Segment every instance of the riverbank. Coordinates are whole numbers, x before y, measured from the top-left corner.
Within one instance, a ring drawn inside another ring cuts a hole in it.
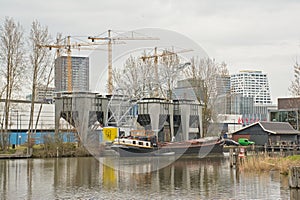
[[[270,171],[275,170],[280,172],[281,174],[288,175],[289,168],[292,166],[300,166],[300,155],[296,155],[284,157],[276,156],[277,157],[272,157],[265,155],[260,155],[256,156],[249,156],[243,159],[239,167],[240,170],[246,172],[255,172],[253,171],[259,172]]]
[[[55,144],[47,145],[43,144],[33,145],[30,153],[27,152],[27,146],[22,145],[18,146],[13,147],[15,148],[10,147],[7,151],[3,152],[4,151],[0,152],[0,159],[7,159],[28,158],[42,158],[63,157],[80,157],[91,156],[89,152],[81,145],[79,145],[76,143],[60,143],[62,144],[53,145]]]

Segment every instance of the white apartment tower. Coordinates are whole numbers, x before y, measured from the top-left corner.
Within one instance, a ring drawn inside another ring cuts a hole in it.
[[[243,97],[253,97],[254,103],[256,105],[268,105],[272,104],[267,74],[261,71],[247,70],[243,70],[238,73],[233,75],[232,74],[230,78],[231,86],[231,94],[242,94]]]

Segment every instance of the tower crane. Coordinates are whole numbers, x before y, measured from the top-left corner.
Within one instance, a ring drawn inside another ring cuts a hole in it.
[[[57,50],[57,57],[61,56],[60,55],[60,50],[62,49],[66,49],[67,53],[67,87],[69,92],[73,91],[72,90],[72,71],[71,54],[71,49],[70,36],[67,36],[67,44],[59,44],[59,40],[57,38],[57,43],[55,44],[41,44],[39,45],[40,49],[42,47],[49,48],[49,50],[52,50],[52,48],[56,48]]]
[[[67,39],[66,44],[60,44],[58,38],[56,44],[40,44],[39,47],[42,47],[49,48],[49,50],[52,50],[52,48],[56,48],[57,50],[57,57],[60,57],[60,51],[61,49],[65,49],[67,53],[67,88],[68,92],[71,92],[73,88],[72,79],[72,64],[71,49],[78,49],[78,50],[82,49],[86,50],[90,50],[92,49],[82,48],[83,47],[95,45],[101,45],[103,44],[93,43],[81,43],[83,44],[77,43],[71,43],[71,36],[67,36]],[[100,50],[105,50],[103,49],[97,49]],[[94,48],[93,50],[95,50]]]
[[[112,30],[108,30],[107,33],[107,37],[88,37],[88,39],[89,39],[93,42],[96,40],[102,40],[107,41],[108,55],[108,86],[107,91],[108,89],[108,94],[112,94],[113,87],[112,68],[112,44],[116,44],[116,41],[125,40],[159,40],[159,38],[146,36],[139,36],[141,35],[133,31],[127,32],[126,31],[127,35],[122,35],[120,34],[116,36],[112,36]]]
[[[192,51],[192,49],[184,49],[180,51],[174,52],[176,51],[169,51],[167,50],[163,52],[160,54],[157,53],[157,47],[155,47],[154,50],[154,54],[152,55],[146,56],[142,56],[141,58],[144,62],[149,59],[154,59],[154,69],[155,81],[154,96],[157,97],[158,95],[158,63],[158,58],[160,57],[164,57],[173,55],[177,55],[179,53],[183,53]]]

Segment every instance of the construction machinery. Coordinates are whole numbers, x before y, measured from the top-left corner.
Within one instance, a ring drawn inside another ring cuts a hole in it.
[[[61,39],[57,39],[57,42],[54,44],[40,44],[39,47],[42,47],[49,48],[49,50],[52,50],[52,48],[56,48],[57,50],[57,57],[60,57],[61,55],[61,50],[65,50],[67,55],[67,88],[68,92],[71,92],[73,90],[72,77],[72,55],[71,49],[86,50],[105,50],[103,49],[99,49],[87,48],[85,47],[98,45],[102,45],[104,44],[92,43],[71,43],[71,36],[67,36],[66,38],[66,42],[63,44],[59,43]]]
[[[118,33],[114,34],[117,36],[113,36],[112,33],[113,33],[112,30],[108,30],[107,32],[107,36],[105,37],[88,37],[88,39],[89,39],[93,42],[96,40],[100,40],[107,41],[108,55],[108,83],[107,87],[108,94],[112,95],[113,86],[112,67],[112,44],[116,44],[116,41],[125,40],[159,40],[159,38],[146,36],[139,33],[133,31],[125,32],[125,34]]]
[[[65,44],[60,44],[60,42],[58,38],[56,44],[40,44],[39,47],[45,47],[50,49],[48,50],[52,50],[52,48],[56,48],[57,50],[57,57],[59,57],[62,49],[66,50],[67,54],[67,81],[68,79],[67,88],[70,93],[72,90],[72,70],[71,53],[71,48],[70,37],[72,36],[67,36],[67,43]]]
[[[154,53],[153,55],[143,56],[141,58],[144,62],[148,59],[154,59],[154,69],[155,81],[154,96],[157,97],[158,97],[158,84],[159,86],[158,79],[159,79],[158,74],[158,58],[161,57],[165,57],[173,55],[176,55],[180,53],[183,53],[193,51],[190,49],[185,49],[175,52],[176,51],[171,51],[165,50],[160,54],[157,53],[157,47],[154,48]]]

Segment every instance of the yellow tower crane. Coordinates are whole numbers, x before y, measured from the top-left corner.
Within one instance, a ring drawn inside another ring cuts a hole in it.
[[[52,48],[56,48],[57,50],[57,57],[60,57],[60,50],[62,49],[66,50],[67,56],[67,88],[68,92],[71,92],[73,90],[72,77],[72,64],[71,49],[76,49],[81,50],[79,49],[88,50],[104,50],[102,49],[91,49],[83,48],[83,47],[95,45],[102,45],[104,44],[92,43],[81,43],[83,44],[77,43],[72,43],[71,45],[71,36],[67,36],[66,40],[67,38],[66,44],[61,44],[59,43],[59,39],[57,39],[57,43],[55,44],[40,44],[39,47],[42,47],[49,48],[50,51]]]
[[[193,51],[190,49],[184,49],[180,51],[174,52],[176,51],[170,51],[166,50],[164,51],[160,54],[157,53],[157,47],[155,47],[154,50],[154,54],[152,55],[146,56],[142,56],[141,58],[144,62],[148,59],[154,59],[154,69],[155,81],[154,96],[157,97],[158,97],[158,79],[158,58],[160,57],[164,57],[173,55],[177,55],[179,53],[183,53]]]
[[[71,49],[70,36],[67,36],[67,44],[59,44],[59,43],[58,39],[56,44],[40,44],[39,47],[42,47],[49,48],[49,50],[52,50],[52,48],[56,48],[57,50],[57,57],[61,56],[60,55],[60,51],[61,49],[65,49],[67,52],[67,86],[68,92],[71,92],[72,90],[72,70],[71,53]]]
[[[115,36],[112,36],[112,30],[108,30],[107,33],[107,37],[88,37],[88,39],[89,39],[93,42],[96,40],[102,40],[107,41],[108,55],[108,83],[107,87],[108,94],[112,94],[113,87],[112,68],[112,44],[116,44],[116,41],[125,40],[159,40],[159,38],[146,36],[140,36],[142,35],[138,33],[133,31],[126,32],[126,36],[125,34],[119,34]]]

